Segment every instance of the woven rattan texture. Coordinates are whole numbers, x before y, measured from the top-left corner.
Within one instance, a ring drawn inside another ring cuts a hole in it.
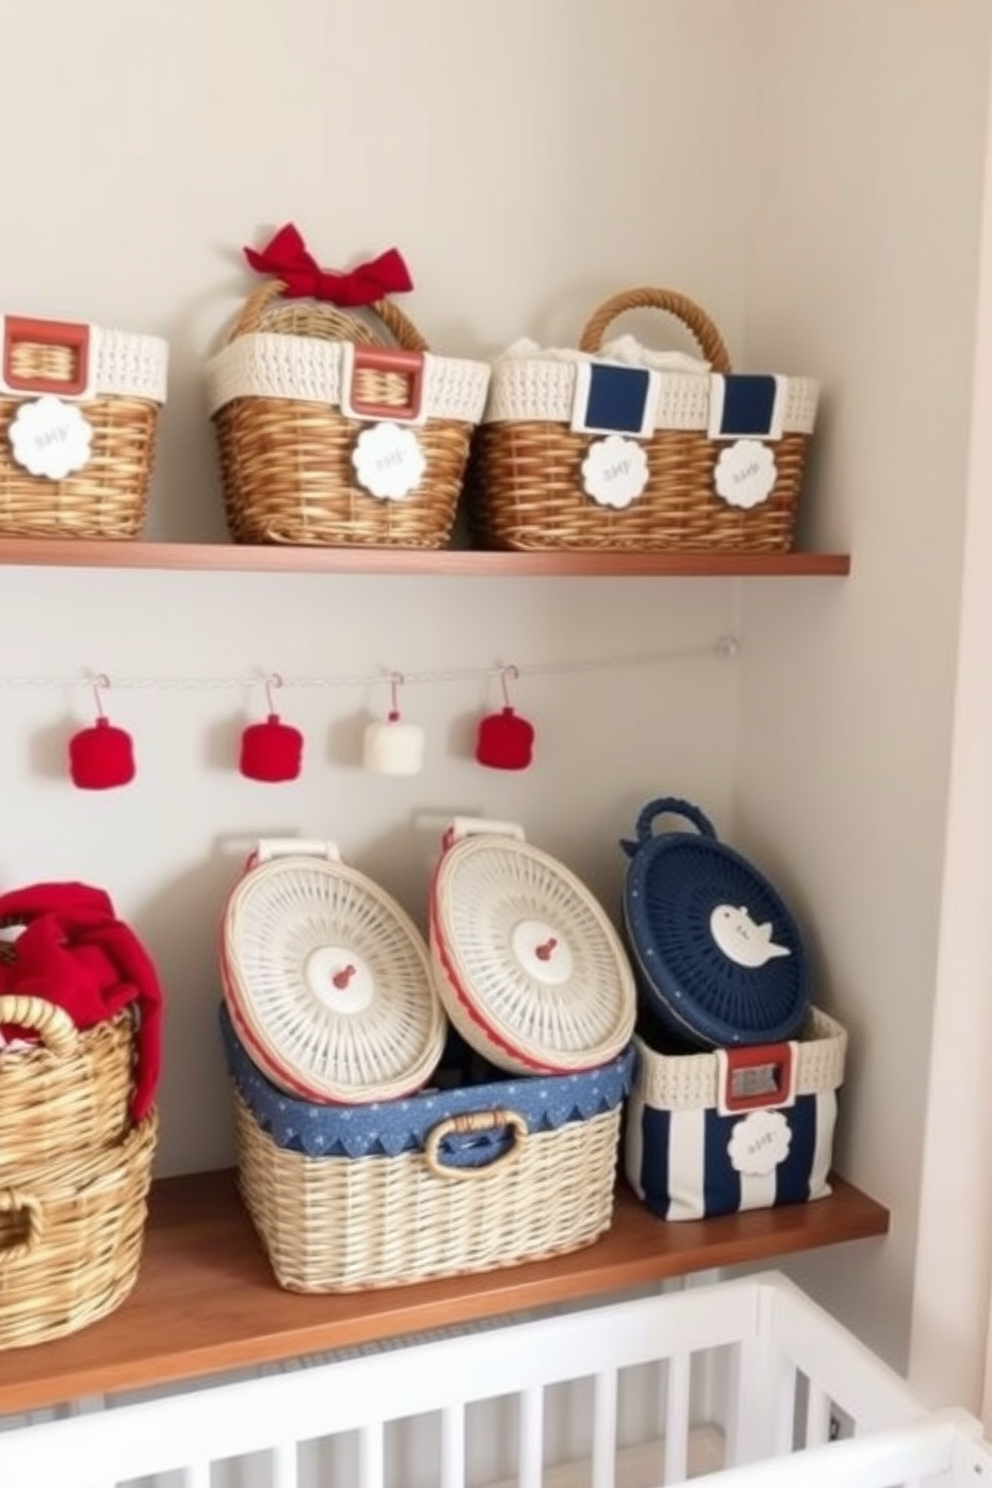
[[[36,1029],[43,1040],[35,1047],[0,1057],[0,1184],[19,1184],[25,1172],[43,1172],[74,1154],[100,1152],[118,1145],[128,1131],[134,1057],[132,1016],[129,1010],[80,1033],[61,1009],[40,999],[0,997],[0,1022]],[[3,1284],[0,1280],[0,1309],[2,1313]]]
[[[656,1051],[643,1038],[637,1037],[638,1083],[645,1101],[656,1110],[713,1109],[717,1105],[719,1074],[717,1054],[709,1052],[673,1054]],[[848,1036],[842,1026],[819,1009],[811,1009],[804,1027],[799,1036],[796,1087],[797,1096],[836,1090],[842,1085]]]
[[[469,452],[472,426],[461,421],[429,418],[416,431],[427,468],[420,487],[400,502],[376,499],[357,482],[351,456],[357,436],[366,425],[343,414],[339,408],[296,399],[253,397],[234,399],[214,414],[228,527],[237,543],[437,548],[445,546],[452,532]],[[283,304],[276,299],[281,285],[269,283],[250,297],[230,339],[257,331],[383,345],[395,342],[407,350],[426,351],[424,338],[401,311],[387,300],[374,305],[377,324],[326,305]],[[409,400],[409,383],[404,375],[363,368],[356,371],[353,394],[364,401],[403,408]]]
[[[623,550],[788,550],[793,545],[799,498],[809,435],[789,432],[773,445],[778,476],[770,498],[748,511],[730,506],[715,494],[714,469],[722,446],[701,431],[659,430],[644,442],[649,474],[643,493],[623,511],[601,506],[584,493],[581,468],[590,443],[590,436],[572,432],[566,424],[539,418],[483,424],[476,435],[469,479],[474,524],[480,541],[489,548],[521,550],[553,548]],[[624,291],[599,306],[582,332],[580,350],[596,353],[612,320],[629,309],[657,308],[675,316],[692,332],[715,372],[730,371],[729,357],[719,331],[699,305],[674,292],[647,288]]]
[[[90,458],[81,470],[57,481],[33,475],[14,461],[7,430],[25,400],[19,397],[0,397],[0,536],[73,536],[85,538],[132,538],[139,535],[144,524],[158,428],[158,404],[142,398],[113,395],[82,401],[78,406],[93,430]],[[64,347],[25,342],[16,345],[10,364],[19,377],[43,381],[56,393],[59,382],[69,382],[75,370],[73,353]]]
[[[234,1096],[241,1192],[280,1286],[299,1292],[343,1292],[403,1285],[430,1278],[486,1271],[577,1249],[592,1242],[610,1226],[621,1107],[553,1130],[519,1137],[510,1152],[489,1167],[438,1174],[424,1153],[405,1153],[395,1157],[309,1158],[280,1148],[258,1126],[240,1097]]]
[[[136,1280],[141,1256],[158,1121],[153,1114],[117,1145],[101,1151],[71,1151],[60,1161],[22,1170],[17,1182],[0,1187],[0,1349],[39,1344],[78,1331],[110,1313],[128,1296]]]

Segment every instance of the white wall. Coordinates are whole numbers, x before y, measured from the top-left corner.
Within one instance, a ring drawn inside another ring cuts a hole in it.
[[[893,1208],[892,1236],[885,1245],[814,1256],[792,1270],[898,1363],[907,1358],[937,954],[960,577],[990,16],[985,0],[944,8],[921,3],[775,3],[758,5],[762,43],[758,203],[748,298],[747,351],[765,363],[818,368],[827,388],[817,479],[808,503],[810,536],[854,553],[851,580],[828,586],[748,585],[738,785],[741,832],[792,885],[816,940],[819,997],[849,1025],[853,1046],[838,1153],[843,1171]],[[949,1389],[975,1383],[955,1376],[946,1356],[940,1366]]]

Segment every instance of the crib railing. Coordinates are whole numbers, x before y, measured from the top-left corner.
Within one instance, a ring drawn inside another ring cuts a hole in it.
[[[772,1274],[427,1340],[415,1340],[286,1372],[205,1387],[0,1431],[0,1488],[213,1488],[483,1488],[496,1482],[541,1488],[552,1481],[580,1488],[646,1488],[682,1482],[695,1471],[692,1442],[702,1429],[721,1442],[720,1488],[827,1488],[885,1488],[917,1478],[957,1483],[966,1454],[968,1484],[989,1470],[977,1423],[963,1413],[929,1417],[903,1380],[783,1278]],[[654,1463],[649,1481],[632,1482],[629,1464],[635,1459]]]

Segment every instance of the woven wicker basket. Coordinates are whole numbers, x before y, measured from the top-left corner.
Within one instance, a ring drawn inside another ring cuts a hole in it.
[[[280,1286],[299,1292],[345,1292],[402,1285],[438,1277],[491,1270],[574,1250],[595,1241],[611,1224],[622,1104],[633,1072],[631,1050],[601,1069],[574,1075],[507,1081],[492,1070],[490,1083],[438,1089],[407,1099],[347,1110],[287,1098],[251,1064],[223,1011],[222,1026],[233,1088],[240,1189]]]
[[[0,373],[0,536],[128,539],[139,536],[146,516],[160,406],[165,401],[168,351],[165,340],[85,325],[10,317],[3,321],[3,364]],[[37,446],[31,430],[32,404],[44,405],[46,400],[58,400],[47,406],[70,416],[78,426],[80,414],[90,432],[88,454],[83,450],[81,467],[58,477],[32,472]]]
[[[17,1182],[25,1170],[43,1170],[74,1153],[101,1152],[118,1145],[129,1131],[134,1064],[134,1023],[129,1009],[85,1031],[78,1031],[63,1009],[40,998],[0,996],[0,1023],[33,1030],[40,1036],[37,1046],[0,1059],[0,1184]]]
[[[16,1183],[0,1183],[0,1349],[37,1344],[78,1331],[115,1310],[133,1289],[140,1263],[158,1118],[152,1114],[116,1145],[100,1150],[79,1150],[54,1163],[24,1167]]]
[[[207,366],[209,395],[219,446],[227,521],[233,539],[240,543],[427,548],[443,548],[452,532],[474,428],[483,411],[490,371],[485,363],[432,355],[419,331],[390,300],[376,301],[368,318],[326,304],[279,300],[282,284],[271,280],[250,295],[225,347]],[[375,427],[386,428],[407,460],[415,438],[423,471],[414,486],[401,495],[372,495],[359,472],[362,439]]]
[[[499,549],[583,548],[657,550],[786,550],[792,546],[805,456],[815,417],[818,387],[811,379],[731,379],[729,354],[718,330],[704,310],[683,295],[665,289],[639,288],[616,294],[593,313],[580,338],[581,359],[503,356],[494,367],[487,409],[477,437],[472,476],[474,518],[483,543]],[[590,423],[585,376],[617,376],[618,362],[597,358],[607,328],[625,310],[660,309],[676,317],[694,336],[717,379],[698,371],[622,369],[638,382],[642,422],[636,429],[624,423]],[[761,408],[773,397],[776,423],[764,433],[726,427],[711,433],[716,386],[730,408],[728,388],[757,399],[761,382]],[[623,494],[629,505],[610,506],[608,487],[595,499],[587,493],[584,464],[591,457],[614,467],[630,459],[642,472],[638,495]],[[734,502],[717,493],[717,461],[742,440],[760,447],[758,474],[746,475],[755,451],[742,449],[734,465],[721,465],[720,484]],[[755,500],[757,483],[764,495],[750,507],[734,503]]]

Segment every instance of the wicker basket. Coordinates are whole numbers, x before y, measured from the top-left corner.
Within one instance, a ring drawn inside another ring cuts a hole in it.
[[[271,280],[251,294],[222,351],[210,361],[207,371],[211,409],[218,438],[228,527],[235,542],[418,548],[443,548],[452,533],[473,431],[483,411],[490,372],[485,363],[432,355],[418,330],[392,302],[379,299],[366,317],[323,303],[279,300],[282,284]],[[379,486],[377,473],[396,461],[404,473],[400,488]]]
[[[633,1071],[631,1050],[597,1070],[566,1076],[507,1080],[451,1041],[436,1089],[404,1100],[353,1108],[323,1107],[286,1097],[248,1060],[224,1008],[220,1017],[233,1089],[240,1189],[279,1285],[298,1292],[345,1292],[402,1285],[432,1278],[490,1270],[577,1249],[594,1241],[611,1224],[621,1111]]]
[[[130,1009],[85,1031],[78,1031],[63,1009],[40,998],[0,996],[0,1024],[36,1031],[39,1044],[0,1059],[0,1184],[17,1182],[25,1170],[43,1170],[73,1154],[105,1151],[121,1143],[131,1126],[130,1111],[134,1065],[134,1024]]]
[[[717,328],[703,310],[687,297],[665,289],[643,288],[618,293],[595,311],[582,332],[579,358],[504,355],[494,366],[487,410],[477,437],[472,479],[474,516],[482,541],[498,549],[585,548],[655,550],[787,550],[792,546],[805,457],[815,418],[818,387],[811,379],[731,377],[729,354]],[[712,371],[653,370],[598,356],[607,327],[624,311],[648,308],[665,310],[693,333]]]
[[[0,372],[0,536],[128,539],[139,536],[146,516],[160,405],[165,402],[168,352],[165,340],[86,325],[6,316],[3,322],[3,363]],[[38,451],[64,445],[71,439],[75,458],[70,471],[49,463]]]
[[[152,1162],[156,1143],[157,1119],[153,1113],[117,1144],[104,1149],[72,1152],[59,1162],[24,1167],[16,1183],[0,1183],[0,1349],[38,1344],[78,1331],[110,1313],[128,1296],[136,1280],[141,1256]]]

